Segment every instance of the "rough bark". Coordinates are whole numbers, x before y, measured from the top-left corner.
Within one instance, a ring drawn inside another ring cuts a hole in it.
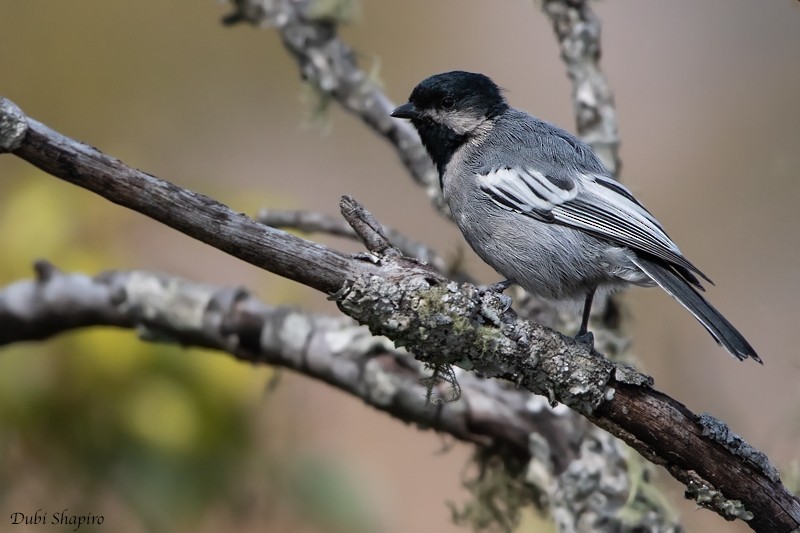
[[[489,376],[504,378],[555,403],[564,404],[628,443],[650,461],[665,465],[672,475],[687,484],[688,490],[726,519],[741,518],[757,531],[790,531],[800,526],[800,502],[786,490],[767,458],[708,415],[696,416],[676,401],[652,388],[652,380],[629,367],[611,362],[586,346],[539,324],[521,319],[499,295],[450,281],[429,267],[403,257],[386,242],[375,220],[357,205],[344,204],[353,227],[375,252],[366,259],[347,256],[320,245],[265,227],[210,199],[131,168],[97,150],[70,139],[25,116],[16,106],[0,99],[0,146],[55,176],[88,189],[116,203],[129,207],[246,261],[331,294],[341,309],[377,335],[385,335],[429,365],[451,364]]]

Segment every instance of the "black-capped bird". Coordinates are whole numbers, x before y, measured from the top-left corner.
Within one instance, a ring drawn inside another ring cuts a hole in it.
[[[660,286],[691,312],[721,345],[740,361],[749,357],[761,362],[755,351],[738,330],[697,292],[703,289],[698,277],[711,280],[687,260],[659,223],[627,189],[616,181],[588,145],[564,130],[509,106],[494,81],[481,74],[457,71],[430,76],[415,87],[407,103],[392,111],[392,117],[410,119],[438,170],[443,195],[459,228],[474,251],[507,280],[501,287],[515,282],[534,295],[553,300],[585,300],[579,338],[592,339],[587,330],[593,297],[597,291],[612,291],[628,285]]]

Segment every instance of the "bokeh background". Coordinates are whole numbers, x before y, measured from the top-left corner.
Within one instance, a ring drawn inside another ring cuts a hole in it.
[[[132,333],[96,329],[0,350],[0,531],[11,527],[5,517],[13,512],[56,511],[103,514],[107,531],[455,531],[446,502],[462,503],[467,495],[460,485],[470,448],[401,424],[318,382],[233,361],[224,355],[142,343]],[[714,413],[773,459],[788,479],[800,450],[800,360],[795,340],[800,296],[800,149],[800,2],[729,0],[654,2],[609,0],[593,4],[604,24],[603,66],[615,92],[622,140],[623,179],[662,222],[690,259],[715,280],[708,296],[743,331],[765,360],[765,367],[731,360],[681,307],[659,291],[632,290],[628,295],[635,351],[660,388],[697,411]],[[178,0],[172,2],[0,0],[0,91],[32,117],[142,169],[254,215],[260,207],[305,208],[336,214],[339,195],[352,193],[383,221],[455,258],[463,250],[471,269],[486,283],[497,278],[464,247],[460,234],[430,207],[423,191],[414,186],[389,146],[334,106],[322,119],[313,112],[315,102],[274,32],[243,26],[224,28],[218,20],[231,9],[225,2]],[[337,313],[321,295],[240,262],[147,219],[59,181],[8,155],[0,157],[0,286],[31,276],[32,261],[45,257],[63,269],[94,273],[107,269],[158,269],[203,282],[250,287],[269,302]],[[511,103],[572,130],[570,88],[550,26],[533,0],[363,1],[359,18],[341,32],[398,103],[421,78],[438,71],[462,69],[486,72],[507,89]],[[746,531],[682,500],[682,488],[661,473],[662,485],[690,531]],[[347,250],[354,245],[315,237]],[[528,517],[525,529],[538,529],[537,519]]]

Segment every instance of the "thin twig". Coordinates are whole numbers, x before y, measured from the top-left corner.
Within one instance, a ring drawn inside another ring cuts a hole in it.
[[[358,240],[358,237],[352,227],[341,218],[328,215],[323,213],[301,210],[261,209],[256,216],[257,221],[278,229],[294,229],[306,233],[321,233]],[[405,256],[417,259],[432,266],[441,273],[461,282],[472,282],[471,277],[460,269],[456,261],[448,261],[431,248],[406,236],[393,228],[383,225],[382,229],[390,244],[397,248]]]
[[[358,236],[368,250],[373,253],[381,255],[387,254],[397,256],[401,255],[400,251],[390,244],[381,225],[370,212],[350,196],[343,196],[340,201],[340,207],[342,215]]]

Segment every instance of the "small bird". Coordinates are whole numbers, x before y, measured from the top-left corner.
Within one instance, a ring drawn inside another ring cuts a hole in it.
[[[441,190],[455,221],[471,248],[506,279],[491,287],[500,291],[515,283],[536,296],[553,300],[585,300],[578,339],[592,344],[593,338],[587,327],[595,291],[611,292],[628,285],[660,286],[694,315],[720,345],[741,361],[749,358],[762,362],[748,341],[697,292],[703,288],[698,277],[712,283],[710,279],[686,259],[661,226],[628,189],[616,181],[588,145],[566,131],[509,106],[497,85],[487,75],[456,71],[431,76],[415,86],[408,102],[396,108],[390,116],[411,121],[439,173]]]

